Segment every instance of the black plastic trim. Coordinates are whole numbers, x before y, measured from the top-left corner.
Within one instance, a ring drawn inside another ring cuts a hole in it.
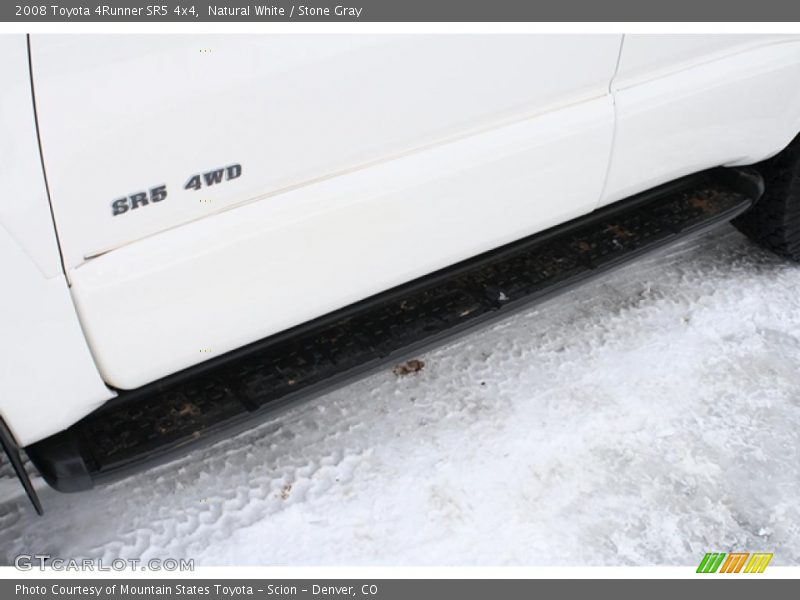
[[[41,503],[24,466],[17,443],[4,420],[0,417],[0,443],[12,467],[26,494],[38,515],[42,516],[43,512]]]

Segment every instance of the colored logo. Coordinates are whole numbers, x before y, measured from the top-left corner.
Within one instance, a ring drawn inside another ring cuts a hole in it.
[[[706,553],[695,572],[699,573],[763,573],[773,556],[773,553],[748,553]]]

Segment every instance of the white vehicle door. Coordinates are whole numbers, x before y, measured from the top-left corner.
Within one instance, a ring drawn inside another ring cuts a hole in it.
[[[601,204],[608,204],[681,176],[713,167],[751,164],[764,159],[784,148],[800,128],[800,37],[795,35],[646,35],[625,35],[619,66],[613,84],[617,120],[613,156]]]
[[[464,259],[593,210],[599,200],[609,159],[614,118],[609,89],[622,41],[619,35],[481,35],[31,36],[31,56],[37,114],[46,172],[63,258],[82,324],[104,380],[119,388],[133,388]]]

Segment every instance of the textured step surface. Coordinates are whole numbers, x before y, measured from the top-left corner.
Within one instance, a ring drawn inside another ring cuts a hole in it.
[[[718,169],[681,180],[406,285],[140,389],[127,392],[62,433],[27,448],[29,455],[50,484],[67,492],[88,487],[95,481],[119,474],[196,441],[245,427],[259,416],[302,397],[309,397],[386,363],[396,362],[437,342],[555,294],[634,257],[701,230],[728,221],[745,211],[761,193],[760,178],[750,171],[731,171]]]

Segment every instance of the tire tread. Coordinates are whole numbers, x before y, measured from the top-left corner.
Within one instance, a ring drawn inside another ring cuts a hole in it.
[[[753,209],[733,221],[734,225],[754,241],[780,255],[800,262],[800,135],[789,146],[778,155],[754,166],[763,174],[766,186],[765,193]]]

